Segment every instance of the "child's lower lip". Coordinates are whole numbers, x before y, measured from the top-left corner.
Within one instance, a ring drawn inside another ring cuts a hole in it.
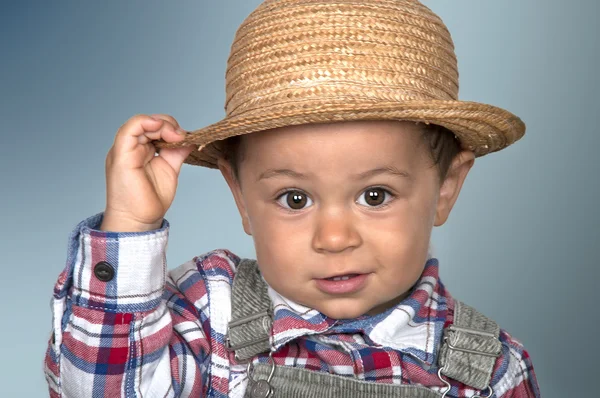
[[[367,278],[369,274],[357,274],[345,280],[339,280],[335,281],[327,279],[315,279],[318,288],[322,291],[329,294],[346,294],[353,293],[359,290],[363,287],[366,282]]]

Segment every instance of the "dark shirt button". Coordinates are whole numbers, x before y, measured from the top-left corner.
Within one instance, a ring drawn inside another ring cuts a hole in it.
[[[112,265],[105,261],[100,261],[95,265],[94,270],[94,274],[100,281],[107,282],[112,280],[114,276],[114,269]]]

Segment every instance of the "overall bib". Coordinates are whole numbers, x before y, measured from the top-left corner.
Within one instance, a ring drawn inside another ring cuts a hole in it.
[[[249,360],[248,367],[248,382],[245,398],[298,398],[302,397],[345,398],[391,397],[404,398],[436,398],[445,397],[451,386],[442,376],[459,381],[475,389],[487,392],[485,396],[475,395],[474,398],[492,397],[493,392],[489,384],[495,361],[501,351],[501,343],[498,338],[500,329],[496,322],[486,317],[468,305],[455,300],[454,323],[445,329],[438,362],[439,367],[438,376],[448,386],[442,394],[423,386],[386,384],[364,381],[343,376],[286,366],[276,366],[272,357],[269,364],[259,364],[252,366],[251,359],[258,354],[271,352],[270,339],[273,313],[267,286],[260,274],[255,260],[243,259],[239,264],[233,283],[232,294],[232,318],[229,324],[226,339],[228,349],[235,352],[236,359],[243,361]]]

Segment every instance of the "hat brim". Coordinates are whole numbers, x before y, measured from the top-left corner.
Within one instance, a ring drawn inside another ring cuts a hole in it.
[[[521,119],[508,111],[491,105],[466,101],[428,100],[427,101],[385,102],[378,101],[358,104],[339,101],[320,104],[316,106],[313,100],[304,107],[296,100],[288,107],[282,107],[280,103],[276,109],[262,108],[231,117],[226,117],[220,121],[189,133],[184,140],[176,143],[167,143],[161,140],[153,142],[157,148],[175,148],[193,144],[199,146],[199,150],[191,152],[183,163],[217,169],[217,160],[221,153],[217,142],[236,135],[240,135],[292,125],[360,120],[398,120],[420,122],[440,125],[449,129],[457,136],[463,149],[473,151],[477,158],[505,148],[520,139],[525,134],[525,125]]]

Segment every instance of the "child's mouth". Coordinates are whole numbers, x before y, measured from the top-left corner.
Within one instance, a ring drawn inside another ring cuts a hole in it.
[[[345,275],[339,275],[332,277],[320,279],[315,279],[318,288],[325,293],[330,294],[348,294],[353,293],[363,288],[366,283],[369,274],[347,274]]]

